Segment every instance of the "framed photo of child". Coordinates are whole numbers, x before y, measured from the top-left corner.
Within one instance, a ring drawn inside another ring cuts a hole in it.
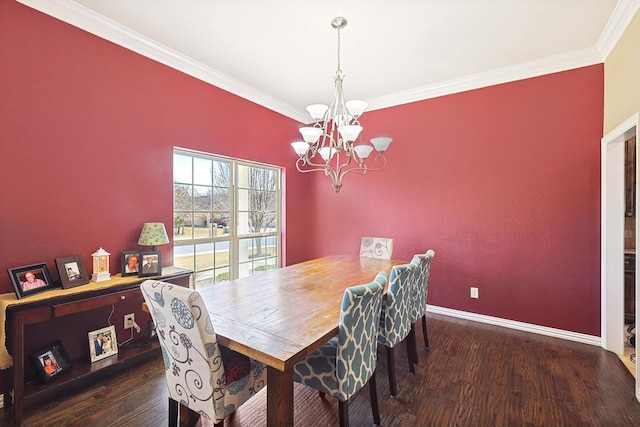
[[[46,347],[32,353],[31,352],[31,357],[35,365],[39,375],[43,382],[47,383],[64,372],[71,368],[71,363],[60,341],[58,340]]]

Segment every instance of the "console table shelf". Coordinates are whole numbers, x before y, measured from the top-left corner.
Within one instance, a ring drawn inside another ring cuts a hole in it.
[[[138,337],[124,345],[119,345],[117,354],[91,363],[88,354],[88,332],[98,329],[83,323],[83,319],[91,316],[95,313],[113,312],[119,304],[128,311],[133,303],[142,316],[143,299],[139,286],[146,279],[167,281],[183,286],[190,286],[192,271],[175,267],[165,267],[161,276],[139,278],[114,276],[108,281],[93,283],[62,291],[52,292],[50,296],[41,295],[36,299],[11,301],[6,307],[6,319],[1,333],[5,333],[6,345],[13,359],[13,365],[4,376],[5,382],[3,389],[6,411],[12,405],[14,426],[21,426],[24,408],[83,385],[115,371],[124,369],[160,354],[158,340]],[[28,350],[33,348],[33,331],[37,335],[46,332],[47,336],[59,338],[67,351],[65,342],[71,344],[71,367],[46,384],[27,374],[30,355]],[[74,327],[69,329],[56,322],[70,322]],[[115,323],[123,319],[109,315],[110,322]],[[9,391],[13,391],[13,403],[9,397]]]
[[[25,406],[31,406],[46,400],[66,390],[72,389],[99,378],[100,376],[109,375],[121,370],[126,369],[135,364],[142,362],[147,359],[160,355],[160,345],[156,340],[148,343],[146,347],[120,347],[116,355],[91,363],[86,358],[80,359],[75,359],[71,361],[72,365],[70,369],[55,380],[55,384],[44,384],[38,381],[29,382],[25,383],[23,400]]]

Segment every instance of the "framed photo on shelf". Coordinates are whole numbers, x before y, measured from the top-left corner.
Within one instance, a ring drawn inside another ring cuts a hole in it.
[[[123,251],[121,257],[121,273],[122,277],[136,275],[138,275],[140,267],[140,251]]]
[[[55,260],[59,275],[61,280],[62,288],[66,289],[86,284],[90,282],[82,257],[78,255],[76,256],[72,256],[61,258],[56,258]]]
[[[118,354],[118,346],[116,336],[115,326],[112,325],[108,327],[89,332],[88,334],[91,359],[92,363],[107,357],[113,356]]]
[[[48,269],[46,263],[40,263],[8,269],[8,273],[12,282],[17,298],[19,299],[54,288],[54,286]]]
[[[162,274],[161,251],[150,251],[148,252],[141,252],[140,257],[142,262],[139,273],[139,277],[158,276]]]
[[[71,363],[69,358],[60,341],[57,340],[46,347],[32,353],[31,352],[31,357],[35,365],[39,375],[43,382],[47,383],[64,372],[71,368]]]

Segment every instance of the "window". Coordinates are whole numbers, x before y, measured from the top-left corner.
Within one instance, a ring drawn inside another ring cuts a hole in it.
[[[174,265],[194,270],[194,280],[196,289],[224,281],[248,276],[280,267],[280,182],[281,170],[277,167],[178,149],[174,149],[174,222],[173,226],[174,242]]]

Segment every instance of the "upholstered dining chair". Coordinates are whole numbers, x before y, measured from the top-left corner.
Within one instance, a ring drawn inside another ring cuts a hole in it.
[[[387,359],[387,366],[389,381],[390,393],[394,398],[397,394],[397,387],[395,371],[395,360],[394,349],[398,343],[405,341],[407,348],[407,353],[410,372],[415,373],[412,343],[409,336],[411,331],[411,314],[416,284],[418,277],[419,265],[411,264],[398,265],[392,266],[386,298],[383,302],[378,342],[386,347]]]
[[[215,423],[216,427],[222,427],[225,419],[266,385],[266,366],[218,344],[216,335],[208,312],[199,293],[193,290],[165,282],[146,280],[141,285],[141,291],[154,321],[164,360],[165,374],[169,395],[169,426],[179,426],[180,408],[186,407],[200,415],[202,425]]]
[[[375,378],[376,360],[376,347],[383,291],[387,278],[386,272],[380,272],[372,283],[348,287],[344,293],[340,314],[338,335],[330,340],[306,358],[294,366],[294,380],[319,391],[321,395],[328,394],[337,398],[339,402],[339,412],[340,426],[345,427],[349,425],[348,403],[350,398],[368,382],[373,416],[376,425],[380,425],[380,419]]]
[[[418,254],[413,256],[412,264],[418,265],[420,269],[420,273],[417,282],[416,294],[412,310],[411,321],[412,325],[415,325],[419,319],[422,319],[422,325],[425,349],[429,349],[429,345],[426,321],[426,319],[428,288],[431,266],[435,254],[434,250],[430,249],[424,254]],[[416,356],[415,354],[417,364],[417,353]]]
[[[383,259],[391,259],[393,252],[393,245],[394,241],[392,238],[370,237],[364,237],[361,239],[360,254],[361,257],[369,257]]]

